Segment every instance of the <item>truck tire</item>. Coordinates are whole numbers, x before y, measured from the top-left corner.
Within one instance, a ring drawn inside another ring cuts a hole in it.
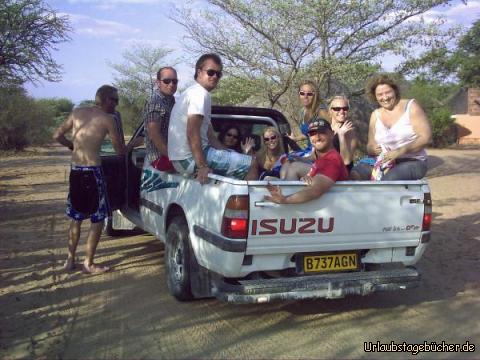
[[[165,259],[165,263],[167,282],[169,291],[178,301],[187,301],[193,299],[191,287],[191,280],[190,257],[194,256],[191,250],[188,225],[185,219],[181,216],[177,216],[172,221],[168,227],[166,236]]]

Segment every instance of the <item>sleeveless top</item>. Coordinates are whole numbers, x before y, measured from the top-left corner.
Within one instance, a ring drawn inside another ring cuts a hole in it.
[[[375,142],[387,150],[394,150],[412,142],[418,137],[411,124],[409,110],[410,112],[410,107],[414,99],[410,99],[407,103],[404,113],[400,117],[390,128],[386,127],[381,120],[380,117],[379,109],[374,111],[376,119],[375,128]],[[425,161],[427,157],[426,151],[423,149],[417,152],[413,152],[402,155],[401,159],[416,159]]]

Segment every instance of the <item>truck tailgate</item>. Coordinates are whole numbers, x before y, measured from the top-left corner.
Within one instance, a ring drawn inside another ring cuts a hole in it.
[[[320,198],[303,204],[276,204],[263,200],[268,193],[265,182],[249,182],[250,211],[249,232],[247,243],[247,254],[265,254],[338,250],[363,249],[414,246],[418,245],[421,235],[424,208],[423,201],[425,192],[430,192],[426,181],[357,182],[339,182]],[[272,185],[280,185],[285,196],[301,190],[304,185],[300,182],[272,182]]]

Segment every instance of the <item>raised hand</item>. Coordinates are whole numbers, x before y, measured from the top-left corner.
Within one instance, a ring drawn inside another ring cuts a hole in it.
[[[247,137],[244,142],[241,143],[241,148],[244,154],[249,154],[252,152],[255,145],[255,142],[253,138],[249,137]]]
[[[354,128],[354,126],[352,122],[348,120],[344,122],[342,126],[338,126],[340,125],[337,123],[332,126],[332,130],[340,136],[345,136],[345,134],[353,130]]]

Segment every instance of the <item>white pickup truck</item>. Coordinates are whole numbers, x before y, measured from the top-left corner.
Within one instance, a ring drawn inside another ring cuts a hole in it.
[[[113,228],[125,228],[126,219],[165,242],[165,259],[168,288],[172,295],[181,300],[213,296],[228,302],[242,303],[311,298],[338,298],[353,294],[366,295],[376,291],[404,289],[418,285],[420,275],[413,266],[421,257],[429,241],[432,212],[430,190],[426,181],[391,181],[387,182],[355,181],[338,182],[320,198],[304,204],[280,205],[265,201],[267,181],[242,181],[211,174],[209,183],[203,186],[194,179],[171,173],[160,172],[144,164],[145,149],[136,148],[126,158],[113,155],[102,157],[111,202],[116,210],[112,224]],[[260,135],[266,126],[275,126],[284,134],[290,131],[288,123],[281,113],[270,109],[229,107],[213,107],[212,112],[212,124],[215,130],[234,122],[245,134],[253,136],[259,146]],[[300,181],[271,182],[282,186],[283,194],[292,194],[307,185]],[[143,134],[141,126],[133,137]]]

